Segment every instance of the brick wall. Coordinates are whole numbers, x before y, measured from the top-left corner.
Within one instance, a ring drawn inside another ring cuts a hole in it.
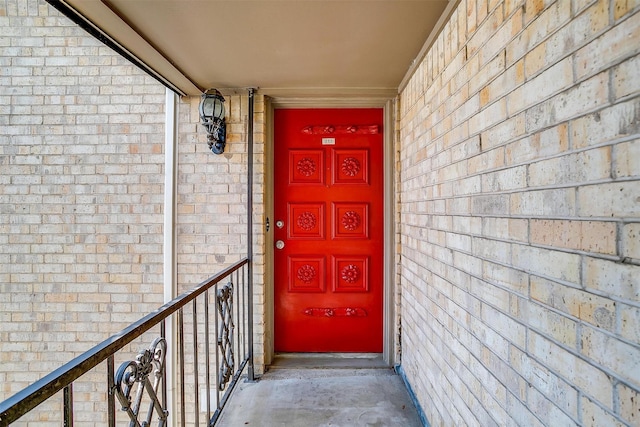
[[[164,168],[164,88],[40,0],[5,0],[0,3],[0,243],[0,400],[5,399],[162,304]],[[93,412],[105,408],[98,401],[103,399],[104,366],[101,371],[76,387],[81,419],[96,419]],[[34,418],[39,426],[47,420],[58,426],[59,400],[48,413],[46,406]],[[137,353],[140,343],[136,343],[131,350]]]
[[[640,421],[640,151],[640,14],[637,0],[538,0],[532,1],[462,0],[401,94],[399,192],[400,197],[402,365],[431,425],[638,425]]]
[[[164,124],[165,88],[86,33],[41,0],[1,0],[0,5],[0,245],[0,402],[163,304]],[[227,96],[228,142],[225,154],[217,157],[208,150],[204,128],[198,124],[198,97],[184,98],[179,101],[178,186],[177,228],[179,292],[186,291],[246,255],[247,95]],[[254,149],[256,163],[254,186],[255,300],[258,306],[255,329],[257,373],[263,372],[263,329],[264,219],[263,199],[264,187],[264,143],[264,97],[256,95]],[[100,366],[82,382],[75,382],[76,422],[101,422],[105,409],[104,396],[105,366]],[[24,423],[59,425],[59,399],[24,418]],[[117,364],[150,343],[152,338],[143,336],[115,359]]]
[[[247,256],[247,142],[248,96],[244,94],[225,95],[227,130],[227,144],[223,154],[215,155],[209,150],[204,129],[199,123],[198,108],[200,97],[183,98],[179,108],[177,249],[178,263],[177,267],[179,292],[183,292]],[[256,94],[254,98],[254,175],[253,190],[254,204],[253,211],[254,333],[256,374],[264,372],[265,348],[264,309],[266,302],[264,288],[265,262],[265,213],[264,204],[265,182],[264,166],[265,128],[264,124],[265,100],[263,95]]]

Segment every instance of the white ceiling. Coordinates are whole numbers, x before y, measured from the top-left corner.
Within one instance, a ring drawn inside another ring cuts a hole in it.
[[[397,93],[398,87],[444,12],[447,2],[442,0],[91,0],[62,0],[65,4],[89,21],[182,92],[193,95],[212,87],[219,88],[223,91],[236,88],[257,87],[264,93],[283,93],[350,94]]]

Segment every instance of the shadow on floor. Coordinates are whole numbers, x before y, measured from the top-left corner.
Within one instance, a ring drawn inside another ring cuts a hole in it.
[[[317,426],[400,426],[404,427],[421,426],[418,414],[400,377],[377,356],[365,355],[320,355],[297,354],[293,355],[279,355],[259,381],[251,383],[242,380],[238,383],[216,426],[261,426],[269,427],[281,426],[294,427]]]

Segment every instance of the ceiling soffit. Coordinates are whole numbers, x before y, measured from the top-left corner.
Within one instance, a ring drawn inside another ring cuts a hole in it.
[[[195,95],[210,87],[225,89],[256,87],[264,94],[311,94],[317,96],[356,96],[393,97],[445,10],[448,2],[439,0],[109,0],[47,0],[68,15],[75,14],[88,26],[103,34],[103,39],[127,52],[161,82],[182,94]]]

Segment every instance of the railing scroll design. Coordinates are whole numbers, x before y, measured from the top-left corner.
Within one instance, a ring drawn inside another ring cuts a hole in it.
[[[233,335],[234,328],[233,317],[233,294],[234,290],[232,281],[218,289],[216,297],[216,303],[220,321],[217,342],[219,353],[222,357],[219,370],[218,381],[218,390],[224,390],[234,371]]]
[[[158,337],[152,344],[149,349],[142,350],[137,356],[135,361],[123,362],[115,375],[115,384],[112,391],[118,399],[122,406],[122,410],[126,412],[130,419],[130,427],[149,426],[152,420],[154,409],[158,412],[159,426],[166,426],[168,411],[163,406],[159,398],[159,387],[165,375],[165,363],[167,348],[167,341],[162,337]],[[139,417],[145,392],[150,400],[145,420],[140,424]],[[135,399],[132,403],[131,394],[135,389]],[[153,374],[153,384],[148,377]]]

